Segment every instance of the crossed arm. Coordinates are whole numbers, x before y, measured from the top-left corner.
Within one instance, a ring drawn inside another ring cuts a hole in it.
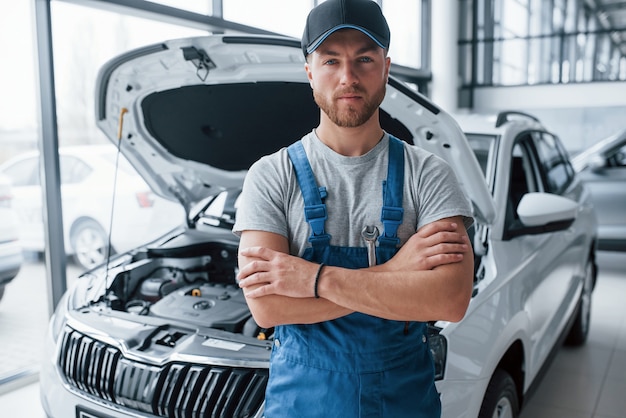
[[[393,258],[386,263],[368,268],[355,270],[329,266],[324,267],[318,281],[319,299],[314,298],[314,282],[319,265],[288,254],[288,243],[285,237],[273,233],[249,230],[242,233],[240,244],[239,263],[241,267],[238,278],[254,318],[259,325],[266,328],[284,324],[304,323],[315,323],[337,318],[356,311],[392,320],[413,320],[420,321],[441,320],[458,321],[463,317],[470,299],[473,280],[473,256],[461,216],[437,221],[425,226],[412,236]]]

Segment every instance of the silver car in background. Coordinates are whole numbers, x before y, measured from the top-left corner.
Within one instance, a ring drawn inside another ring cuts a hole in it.
[[[572,165],[578,173],[578,177],[586,184],[591,193],[594,206],[598,221],[598,249],[610,251],[626,251],[626,129],[596,143],[591,147],[572,157]]]

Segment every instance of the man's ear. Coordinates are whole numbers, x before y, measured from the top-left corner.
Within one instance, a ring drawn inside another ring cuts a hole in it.
[[[390,71],[391,60],[389,56],[385,57],[385,62],[386,72],[385,76],[386,82],[388,82]]]
[[[309,81],[309,83],[312,89],[314,88],[312,74],[310,66],[308,62],[306,64],[305,62],[304,68],[307,75],[307,77]]]

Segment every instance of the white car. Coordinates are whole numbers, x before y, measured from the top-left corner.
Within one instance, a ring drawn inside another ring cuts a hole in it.
[[[0,300],[3,298],[6,286],[17,276],[21,268],[23,260],[22,249],[19,240],[17,215],[13,205],[13,194],[10,179],[5,176],[0,174]]]
[[[563,341],[572,345],[584,344],[589,330],[592,292],[596,282],[596,219],[589,191],[577,177],[562,143],[533,116],[515,111],[504,111],[493,117],[474,115],[456,116],[480,164],[497,209],[495,218],[488,224],[477,222],[474,237],[475,267],[476,271],[474,293],[469,310],[461,322],[444,326],[441,335],[446,336],[447,362],[440,364],[445,371],[438,387],[441,391],[445,417],[516,417],[525,400],[539,382],[539,376]]]
[[[98,78],[97,123],[111,141],[116,142],[119,128],[132,141],[123,141],[120,150],[159,194],[175,196],[186,210],[188,222],[177,231],[112,259],[109,263],[81,275],[62,299],[51,321],[40,378],[42,404],[49,417],[261,417],[273,333],[255,325],[236,281],[238,239],[231,233],[239,191],[248,167],[257,159],[295,141],[318,124],[319,116],[304,70],[299,40],[276,37],[216,35],[168,41],[121,55],[103,66]],[[474,294],[465,318],[460,323],[432,322],[429,337],[445,418],[474,417],[515,417],[539,371],[565,334],[581,344],[588,333],[590,297],[595,277],[594,253],[595,222],[585,189],[574,176],[557,140],[534,121],[505,121],[468,140],[454,119],[427,99],[390,76],[380,117],[387,132],[439,155],[452,165],[472,205],[475,222],[474,239],[476,272]],[[565,171],[557,189],[551,181],[554,168]]]
[[[84,268],[90,268],[104,261],[108,253],[110,232],[111,253],[127,251],[176,227],[184,220],[184,212],[178,204],[155,195],[123,156],[118,157],[116,147],[110,144],[63,147],[59,149],[61,185],[63,208],[64,236],[66,254],[73,255],[76,262]],[[13,206],[18,211],[20,237],[24,251],[42,252],[45,246],[39,152],[31,151],[20,154],[0,165],[0,172],[10,177],[13,183]],[[111,216],[114,220],[111,229]]]

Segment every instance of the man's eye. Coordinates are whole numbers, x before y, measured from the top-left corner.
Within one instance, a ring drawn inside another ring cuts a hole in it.
[[[373,60],[369,57],[361,57],[359,60],[362,62],[372,62]]]
[[[334,59],[330,59],[326,61],[323,63],[326,65],[331,65],[336,64],[336,60]]]

